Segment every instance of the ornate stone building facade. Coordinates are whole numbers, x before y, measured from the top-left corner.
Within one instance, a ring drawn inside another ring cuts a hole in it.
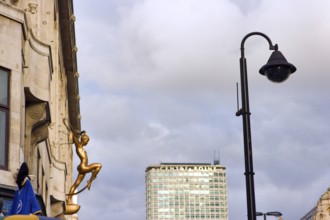
[[[330,188],[328,188],[326,192],[320,197],[315,207],[302,217],[301,220],[330,220]]]
[[[74,129],[80,130],[80,119],[78,77],[76,54],[77,50],[75,39],[75,29],[74,25],[75,19],[72,0],[29,0],[25,1],[19,0],[0,0],[0,178],[0,197],[5,200],[5,210],[10,203],[10,197],[15,188],[15,174],[23,161],[28,163],[33,186],[40,199],[44,204],[43,210],[49,216],[64,219],[71,219],[75,217],[64,215],[65,199],[73,180],[72,169],[73,161],[72,144],[66,128],[63,123],[64,118],[68,119]]]

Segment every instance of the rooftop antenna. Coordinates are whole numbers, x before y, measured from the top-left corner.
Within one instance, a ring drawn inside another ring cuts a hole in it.
[[[220,151],[217,151],[217,149],[214,153],[214,165],[220,165]]]

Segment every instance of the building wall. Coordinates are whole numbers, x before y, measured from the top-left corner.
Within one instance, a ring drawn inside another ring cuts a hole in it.
[[[42,196],[48,216],[66,219],[73,219],[73,216],[63,216],[65,196],[72,184],[72,167],[73,153],[67,129],[62,122],[66,117],[75,129],[80,129],[79,98],[76,58],[76,50],[71,50],[75,45],[74,28],[73,9],[72,1],[67,1],[49,0],[45,1],[39,0],[24,1],[20,0],[0,0],[0,67],[9,71],[9,121],[7,137],[8,141],[7,156],[8,160],[5,166],[0,169],[0,187],[9,188],[15,187],[15,174],[23,161],[28,163],[33,186],[36,192]],[[71,58],[66,58],[67,54]]]
[[[202,164],[161,164],[149,166],[146,170],[146,214],[148,220],[167,219],[215,219],[228,220],[228,215],[227,192],[227,187],[225,167],[220,165]]]
[[[328,188],[326,192],[320,197],[315,207],[302,217],[301,220],[330,220],[330,188]]]
[[[10,98],[9,102],[10,118],[9,122],[11,129],[10,129],[9,143],[11,151],[9,155],[9,162],[7,166],[11,171],[16,164],[14,161],[19,161],[19,149],[23,142],[21,132],[20,122],[23,116],[21,113],[23,109],[24,101],[22,98],[22,64],[22,58],[21,54],[22,46],[22,30],[20,22],[11,19],[8,17],[13,17],[22,22],[24,19],[23,15],[15,10],[0,3],[0,42],[1,46],[0,53],[0,67],[4,68],[10,71],[9,78],[10,81],[15,81],[18,83],[10,83],[9,87],[10,89],[10,93],[17,94],[17,96]],[[6,184],[14,184],[11,173],[0,170],[1,179],[2,182]]]

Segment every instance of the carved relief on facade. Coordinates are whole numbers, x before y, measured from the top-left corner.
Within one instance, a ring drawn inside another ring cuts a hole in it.
[[[44,103],[40,103],[29,105],[31,106],[26,107],[26,122],[24,152],[24,156],[25,160],[32,169],[30,173],[35,173],[34,166],[35,162],[34,160],[35,150],[35,146],[42,141],[46,140],[48,137],[48,125],[50,122],[49,110],[47,102],[42,102]]]
[[[317,211],[315,220],[330,220],[330,188],[328,188],[326,192],[321,196],[317,204]]]

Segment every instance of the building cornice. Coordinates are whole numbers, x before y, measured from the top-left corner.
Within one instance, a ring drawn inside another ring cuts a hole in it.
[[[68,104],[69,112],[69,120],[71,125],[77,130],[81,130],[80,109],[79,94],[79,90],[77,74],[78,71],[77,66],[77,57],[76,53],[77,51],[76,46],[75,31],[74,20],[70,18],[74,17],[73,4],[73,0],[64,0],[66,1],[59,0],[58,3],[59,17],[60,31],[61,43],[63,54],[63,58],[67,79]]]
[[[181,167],[184,168],[203,168],[201,167],[208,168],[214,168],[223,170],[227,169],[224,166],[220,165],[213,165],[210,163],[161,163],[158,165],[150,165],[146,168],[146,172],[147,172],[153,168],[158,169],[168,169]]]

